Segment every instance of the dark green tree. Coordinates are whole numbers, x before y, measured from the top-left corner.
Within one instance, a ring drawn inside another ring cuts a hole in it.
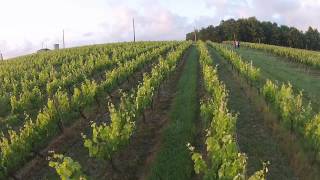
[[[288,35],[288,45],[289,47],[300,48],[304,48],[304,37],[303,32],[302,32],[297,29],[293,27],[292,26],[289,30]]]
[[[319,41],[320,37],[319,37],[320,35],[317,29],[313,29],[312,27],[309,27],[305,34],[306,48],[306,49],[319,50],[320,48]]]
[[[226,20],[222,20],[218,26],[211,25],[207,27],[201,28],[197,33],[198,39],[204,40],[209,40],[219,42],[236,39],[237,40],[251,42],[271,44],[283,46],[287,46],[297,48],[305,48],[315,50],[320,50],[320,35],[317,29],[310,27],[305,33],[301,31],[294,27],[291,27],[284,25],[279,26],[277,23],[273,23],[268,21],[263,21],[261,22],[254,17],[247,18],[242,18],[237,20],[233,19]],[[194,40],[194,32],[191,32],[186,35],[186,40]]]

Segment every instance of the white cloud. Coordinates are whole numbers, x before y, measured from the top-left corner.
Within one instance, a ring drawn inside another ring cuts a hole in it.
[[[41,48],[43,41],[49,48],[55,43],[61,43],[62,29],[65,29],[66,41],[66,46],[74,46],[87,44],[113,42],[114,41],[128,41],[132,40],[132,19],[134,16],[136,23],[136,35],[138,40],[161,40],[184,39],[186,33],[192,30],[194,26],[200,27],[207,26],[211,24],[216,25],[223,19],[232,18],[239,18],[255,16],[260,20],[276,21],[280,24],[285,24],[306,30],[309,25],[320,29],[319,18],[320,20],[320,0],[306,0],[302,1],[296,0],[206,0],[195,1],[191,0],[179,0],[175,1],[165,0],[156,0],[152,1],[144,0],[30,0],[26,1],[18,0],[0,0],[1,8],[0,15],[1,19],[0,38],[0,50],[6,58],[36,51],[37,49]]]
[[[305,0],[301,1],[297,0],[267,0],[269,1],[261,0],[236,0],[232,1],[228,0],[206,0],[209,9],[211,9],[217,12],[216,15],[224,18],[222,19],[233,18],[241,18],[245,17],[254,16],[261,20],[270,21],[274,21],[280,24],[294,26],[302,30],[306,30],[310,26],[320,28],[320,25],[318,19],[320,19],[320,13],[318,13],[320,10],[320,0]]]
[[[135,17],[136,27],[136,34],[137,40],[163,40],[184,39],[186,34],[190,28],[188,28],[187,18],[178,15],[161,6],[156,2],[149,5],[147,1],[142,1],[138,2],[142,7],[138,9],[133,6],[132,3],[124,1],[96,1],[96,7],[93,2],[84,0],[78,1],[68,1],[60,0],[44,2],[40,0],[32,0],[22,4],[23,8],[20,5],[16,10],[19,14],[13,14],[7,17],[5,23],[7,28],[0,29],[0,40],[6,40],[5,43],[0,43],[0,48],[6,57],[10,57],[36,51],[37,49],[41,48],[43,41],[50,49],[54,43],[61,43],[62,35],[62,29],[65,29],[65,38],[67,47],[86,44],[113,42],[116,41],[132,41],[132,18]],[[15,7],[13,2],[5,4],[7,11],[0,12],[0,16],[7,13],[12,12]],[[29,13],[30,9],[35,10]],[[22,16],[26,13],[26,17]]]

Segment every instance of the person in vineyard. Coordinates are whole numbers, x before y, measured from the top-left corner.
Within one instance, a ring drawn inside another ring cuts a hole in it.
[[[234,42],[234,47],[235,49],[238,48],[239,41],[234,41],[235,43]]]

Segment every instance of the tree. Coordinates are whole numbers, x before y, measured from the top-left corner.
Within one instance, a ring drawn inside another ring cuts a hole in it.
[[[288,34],[288,44],[290,47],[299,48],[304,48],[304,37],[303,32],[302,32],[297,29],[293,27],[290,27]]]
[[[309,27],[305,34],[306,44],[306,49],[319,50],[320,48],[319,42],[320,38],[320,35],[317,29],[313,29],[312,27]]]
[[[278,45],[287,46],[288,46],[288,41],[289,27],[285,25],[281,25],[279,29],[280,31],[279,42],[280,44]]]
[[[258,42],[277,45],[284,46],[288,46],[296,48],[305,48],[315,50],[320,50],[320,35],[317,29],[314,29],[311,27],[304,33],[296,28],[294,27],[289,27],[285,25],[278,26],[278,24],[267,21],[263,21],[261,22],[254,17],[250,17],[248,18],[242,18],[237,20],[233,19],[226,20],[222,20],[218,26],[211,25],[207,27],[201,28],[200,31],[197,31],[197,37],[203,41],[208,40],[219,42],[236,39],[242,41],[254,42],[258,43]],[[194,40],[194,32],[186,33],[186,40]]]

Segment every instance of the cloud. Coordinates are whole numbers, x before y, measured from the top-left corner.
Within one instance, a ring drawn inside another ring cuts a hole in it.
[[[141,1],[137,4],[142,8],[137,9],[129,3],[131,2],[121,1],[110,1],[107,3],[102,3],[100,7],[93,10],[91,9],[85,10],[81,8],[76,7],[74,13],[68,17],[61,24],[52,17],[50,15],[47,22],[45,17],[43,24],[50,24],[49,28],[39,25],[42,28],[36,33],[27,29],[25,34],[11,42],[6,44],[0,44],[0,50],[5,48],[4,57],[10,57],[24,54],[25,53],[34,52],[42,47],[42,43],[46,44],[50,49],[53,44],[62,42],[62,29],[56,27],[61,25],[65,30],[65,39],[67,47],[89,44],[113,42],[132,41],[133,37],[132,18],[135,18],[136,36],[136,40],[181,40],[185,39],[185,34],[192,29],[192,25],[187,18],[172,12],[155,1],[151,5],[149,1]],[[21,40],[22,37],[33,43],[32,45]],[[11,47],[15,47],[16,51],[7,47],[9,43]],[[88,14],[82,15],[87,10]],[[28,26],[33,31],[36,29]],[[94,15],[89,14],[94,12]],[[79,16],[78,19],[74,17]]]
[[[224,18],[222,19],[233,18],[237,19],[240,18],[254,16],[259,20],[272,21],[282,24],[296,27],[302,30],[306,30],[310,25],[317,28],[320,28],[320,25],[318,20],[320,17],[320,0],[306,0],[302,1],[296,0],[267,0],[269,1],[261,0],[237,0],[233,1],[225,0],[206,0],[207,7],[212,10],[215,11],[215,15]]]
[[[4,55],[8,54],[10,55],[13,54],[13,55],[17,54],[21,55],[26,54],[33,53],[35,48],[36,48],[36,45],[31,42],[27,40],[24,40],[22,43],[14,45],[10,45],[7,41],[0,41],[0,47],[1,47],[7,51],[3,52],[2,50],[1,54],[2,52],[5,58],[6,56]]]
[[[158,6],[150,6],[140,11],[127,7],[119,6],[117,7],[113,7],[111,11],[109,11],[108,16],[108,20],[100,24],[101,30],[104,35],[103,37],[108,40],[115,41],[131,41],[133,36],[132,20],[134,17],[135,21],[136,36],[137,40],[173,40],[177,39],[181,40],[185,38],[185,33],[187,33],[190,29],[192,27],[187,18],[178,15],[162,7]]]
[[[89,37],[94,36],[94,32],[87,32],[82,35],[85,37]]]
[[[1,7],[0,16],[3,17],[0,32],[0,50],[6,58],[33,52],[42,47],[43,43],[50,47],[55,43],[61,43],[62,39],[62,29],[65,29],[65,38],[67,47],[98,43],[103,43],[125,41],[131,41],[133,38],[132,25],[132,18],[135,17],[136,33],[137,40],[181,40],[185,38],[185,34],[193,30],[194,26],[198,28],[210,25],[217,25],[221,20],[225,20],[229,18],[235,18],[235,19],[255,16],[260,20],[274,21],[280,24],[284,24],[306,30],[310,25],[320,29],[319,18],[320,20],[320,0],[270,0],[266,1],[262,0],[201,0],[197,1],[189,0],[179,0],[175,1],[165,0],[155,0],[153,1],[143,0],[32,0],[26,1],[14,0],[2,2]]]

